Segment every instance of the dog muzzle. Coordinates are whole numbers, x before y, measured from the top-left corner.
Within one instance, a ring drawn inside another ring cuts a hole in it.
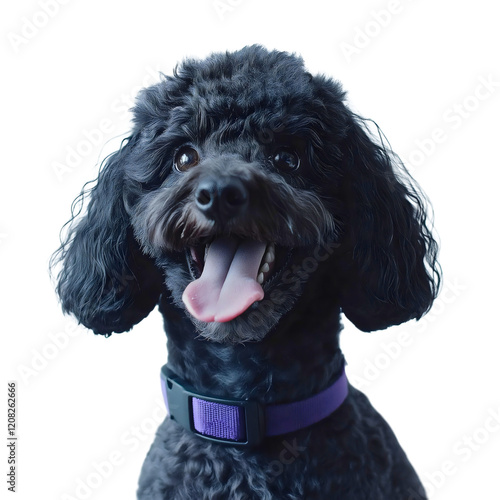
[[[303,429],[321,421],[339,408],[348,395],[348,383],[344,368],[335,382],[324,390],[304,400],[283,404],[263,405],[255,401],[217,398],[198,393],[191,387],[175,375],[165,364],[161,371],[162,391],[170,418],[188,430],[209,441],[243,447],[254,447],[259,445],[265,438],[285,434]]]

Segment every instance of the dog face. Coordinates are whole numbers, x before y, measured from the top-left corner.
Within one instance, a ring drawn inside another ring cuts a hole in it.
[[[200,335],[215,341],[241,342],[262,339],[296,303],[312,273],[299,271],[306,260],[329,261],[328,271],[337,284],[339,300],[345,313],[364,330],[381,328],[424,314],[437,291],[435,244],[426,227],[424,206],[416,190],[396,176],[392,152],[373,142],[358,119],[344,105],[344,93],[338,83],[306,73],[300,58],[254,46],[234,53],[214,55],[204,61],[186,61],[176,73],[140,93],[134,111],[134,133],[102,169],[85,217],[74,227],[58,253],[64,264],[57,287],[65,310],[75,313],[80,321],[98,333],[127,330],[149,313],[167,288],[175,305],[186,311]]]
[[[298,275],[291,279],[291,269],[318,246],[330,246],[338,240],[336,214],[330,188],[324,189],[325,182],[340,182],[319,170],[313,141],[319,139],[323,122],[319,110],[311,112],[316,98],[310,76],[303,71],[298,60],[289,58],[280,75],[268,74],[269,61],[235,60],[225,78],[217,60],[206,67],[186,64],[180,75],[144,92],[137,105],[139,138],[136,149],[141,156],[126,172],[126,177],[137,182],[126,187],[130,197],[127,207],[138,240],[147,253],[157,260],[165,271],[166,281],[178,306],[187,308],[200,333],[212,339],[257,340],[268,332],[300,295],[302,281]],[[152,102],[167,102],[170,112],[148,115]],[[150,154],[157,155],[157,164],[150,167],[150,178],[144,178],[144,169],[135,166],[148,164]],[[169,258],[174,251],[180,253],[176,259]],[[172,102],[171,95],[181,97]]]

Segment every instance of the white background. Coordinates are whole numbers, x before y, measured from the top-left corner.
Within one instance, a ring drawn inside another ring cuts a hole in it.
[[[78,328],[61,313],[48,274],[48,259],[58,245],[58,231],[70,216],[70,206],[85,182],[94,178],[101,159],[115,149],[130,127],[128,110],[139,87],[156,82],[159,70],[169,74],[177,62],[188,56],[202,57],[213,51],[235,49],[253,43],[302,54],[310,71],[324,73],[343,82],[354,110],[375,119],[433,202],[445,278],[443,293],[430,314],[418,324],[408,324],[382,332],[364,335],[348,324],[341,337],[351,380],[368,394],[376,408],[389,421],[427,487],[432,500],[499,499],[500,429],[500,334],[498,324],[498,196],[500,84],[498,16],[490,0],[467,2],[419,0],[382,0],[350,2],[230,0],[212,1],[116,1],[28,0],[8,3],[2,15],[1,152],[0,236],[3,410],[6,414],[7,380],[18,380],[18,499],[133,499],[141,464],[164,412],[159,385],[159,368],[166,360],[165,337],[157,311],[131,332],[105,339]],[[1,446],[2,478],[6,471],[7,447]],[[70,167],[57,176],[57,165]],[[8,484],[2,479],[2,498]]]

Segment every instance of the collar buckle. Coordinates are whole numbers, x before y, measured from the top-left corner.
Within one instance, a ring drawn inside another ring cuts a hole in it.
[[[264,438],[266,433],[265,412],[263,406],[256,401],[227,399],[211,397],[200,394],[176,376],[164,365],[161,371],[161,376],[163,395],[171,418],[188,430],[209,441],[240,447],[248,448],[258,446]]]

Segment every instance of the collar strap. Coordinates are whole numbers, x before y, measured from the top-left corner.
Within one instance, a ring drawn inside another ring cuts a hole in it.
[[[338,379],[331,385],[319,393],[300,401],[285,404],[263,405],[255,401],[217,398],[198,393],[164,365],[161,372],[162,391],[170,418],[201,437],[211,441],[245,447],[257,446],[266,437],[284,434],[305,428],[322,420],[337,410],[348,395],[348,383],[344,368]]]

